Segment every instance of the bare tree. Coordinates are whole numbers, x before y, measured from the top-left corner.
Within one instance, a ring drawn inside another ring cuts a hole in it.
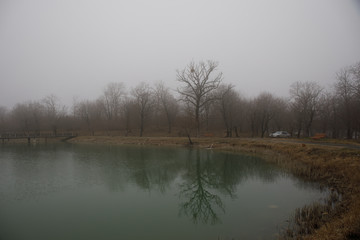
[[[337,81],[335,85],[335,90],[340,106],[341,111],[340,116],[344,123],[346,127],[346,135],[348,139],[352,138],[353,124],[353,120],[354,98],[354,89],[352,85],[351,78],[351,72],[349,68],[345,68],[340,70],[337,74]]]
[[[135,107],[137,104],[135,100],[128,97],[125,97],[125,98],[122,105],[122,115],[124,122],[125,132],[125,136],[128,136],[132,131],[132,122],[131,120],[133,115],[134,110],[136,110]]]
[[[275,103],[276,113],[273,118],[270,124],[269,130],[271,131],[280,130],[288,130],[292,135],[291,113],[290,113],[288,101],[286,99],[282,98],[275,97]]]
[[[353,89],[354,93],[356,96],[357,101],[360,101],[360,62],[358,62],[350,68],[350,72],[352,75],[352,81],[351,86]]]
[[[106,87],[101,98],[103,104],[105,115],[107,120],[113,120],[113,119],[118,117],[120,110],[121,101],[122,99],[125,95],[125,87],[123,83],[117,82],[110,82]]]
[[[250,126],[252,137],[258,136],[259,132],[262,139],[265,135],[265,133],[269,133],[270,127],[273,124],[277,130],[281,129],[282,124],[279,118],[284,118],[284,116],[280,116],[281,112],[286,112],[286,105],[282,99],[278,98],[271,94],[264,91],[255,98],[251,100],[247,103],[247,115]]]
[[[359,138],[360,130],[360,62],[357,63],[351,67],[352,81],[352,86],[354,94],[354,105],[355,103],[354,110],[354,119],[355,137],[358,138]]]
[[[174,122],[179,110],[179,107],[177,102],[173,95],[171,95],[170,90],[163,82],[160,82],[156,84],[155,93],[156,99],[157,97],[158,106],[160,106],[161,111],[163,111],[166,116],[168,127],[168,131],[169,135],[171,133]]]
[[[239,104],[240,100],[238,93],[233,89],[234,86],[230,84],[226,85],[220,85],[218,89],[216,90],[216,94],[218,99],[216,102],[216,109],[220,114],[226,129],[226,137],[232,137],[232,133],[234,129],[236,134],[237,134],[237,130],[235,126],[235,122],[238,117],[239,113],[240,105],[242,104]]]
[[[311,133],[311,128],[317,109],[320,96],[322,89],[316,82],[296,82],[290,86],[290,94],[292,101],[291,107],[294,113],[297,127],[297,137],[299,137],[303,129],[305,130],[305,135],[310,137]]]
[[[282,100],[275,98],[272,94],[264,92],[259,95],[255,100],[255,108],[257,112],[258,122],[260,126],[261,134],[262,139],[264,137],[266,132],[268,132],[269,128],[270,121],[278,114],[279,110],[279,102]]]
[[[246,114],[248,123],[250,126],[251,133],[251,137],[254,137],[258,135],[259,128],[258,130],[259,124],[259,118],[258,114],[259,114],[256,107],[256,103],[255,99],[251,99],[250,101],[249,99],[246,105]]]
[[[47,120],[48,124],[50,124],[51,130],[52,130],[54,135],[58,134],[57,133],[58,126],[61,118],[63,118],[66,114],[66,107],[63,105],[61,105],[59,98],[54,95],[50,95],[43,98],[42,103],[44,107],[45,111],[45,116]]]
[[[35,133],[36,134],[40,134],[41,126],[44,115],[44,107],[41,103],[36,101],[37,102],[30,102],[29,104],[29,108],[33,121],[33,129]]]
[[[92,134],[90,135],[94,135],[94,128],[95,122],[96,122],[100,121],[101,117],[102,111],[101,107],[98,101],[95,101],[83,100],[79,102],[75,102],[73,107],[74,109],[74,114],[77,119],[86,124],[87,130]]]
[[[132,95],[134,96],[138,111],[139,117],[140,137],[142,137],[146,120],[148,120],[148,118],[151,112],[151,110],[153,106],[153,92],[149,85],[143,82],[140,83],[140,84],[135,87],[132,91]]]
[[[0,106],[0,134],[6,130],[8,126],[7,126],[8,110],[6,107],[2,106]]]
[[[41,126],[40,125],[42,120],[44,116],[44,109],[42,105],[38,102],[34,102],[28,101],[30,102],[20,103],[16,104],[14,108],[12,110],[11,114],[13,118],[13,123],[16,124],[14,130],[19,130],[23,132],[25,134],[39,134]]]
[[[318,113],[318,117],[320,124],[321,132],[323,133],[327,133],[329,130],[331,118],[332,111],[331,100],[332,96],[330,93],[326,92],[320,97],[319,102]]]
[[[31,129],[31,115],[27,104],[25,103],[17,103],[12,110],[13,125],[14,124],[16,124],[15,129],[17,130],[19,129],[20,130],[25,134],[29,134],[29,133]]]
[[[183,101],[185,102],[193,108],[197,133],[198,137],[200,133],[200,115],[206,105],[210,102],[216,100],[215,95],[211,95],[213,91],[217,89],[222,80],[222,72],[212,77],[211,76],[218,67],[218,63],[210,60],[206,62],[199,62],[198,64],[191,62],[186,68],[181,71],[177,71],[177,81],[184,85],[177,89],[178,92],[181,96]]]

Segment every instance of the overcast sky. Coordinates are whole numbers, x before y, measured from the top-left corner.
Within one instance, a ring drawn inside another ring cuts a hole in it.
[[[360,0],[196,0],[18,0],[0,0],[0,105],[10,107],[16,103],[31,100],[38,100],[50,94],[58,96],[64,104],[71,105],[74,96],[80,99],[97,99],[108,82],[124,82],[129,89],[142,81],[152,83],[161,80],[167,83],[171,88],[176,88],[176,69],[182,69],[191,61],[214,60],[219,62],[219,71],[223,72],[224,82],[234,84],[239,91],[248,97],[255,96],[264,90],[280,96],[287,96],[290,85],[296,81],[316,81],[326,88],[335,81],[335,73],[342,68],[360,61]]]

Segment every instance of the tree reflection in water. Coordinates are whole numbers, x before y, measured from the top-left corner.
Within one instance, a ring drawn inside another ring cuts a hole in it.
[[[233,198],[233,189],[228,187],[222,183],[218,177],[219,175],[214,172],[209,153],[206,153],[206,159],[202,162],[200,150],[196,149],[196,159],[191,161],[195,163],[195,170],[190,162],[188,167],[189,171],[185,175],[186,182],[180,185],[180,197],[186,199],[186,201],[181,203],[180,215],[183,211],[187,216],[191,217],[194,223],[200,223],[198,222],[215,224],[222,222],[219,218],[216,210],[219,210],[225,213],[225,208],[220,196],[215,193],[221,188]]]
[[[180,205],[180,215],[183,213],[192,219],[194,223],[214,224],[221,223],[219,216],[225,212],[225,206],[222,200],[223,197],[237,198],[235,194],[240,183],[250,178],[255,178],[265,182],[272,182],[279,176],[280,172],[268,164],[264,163],[261,159],[252,156],[217,153],[210,151],[206,151],[198,149],[193,149],[188,152],[185,174],[182,176],[183,182],[180,186],[180,192],[179,197],[183,200]]]

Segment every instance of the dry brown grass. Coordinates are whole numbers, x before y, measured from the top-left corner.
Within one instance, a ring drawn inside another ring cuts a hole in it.
[[[278,164],[299,177],[309,180],[318,182],[323,186],[329,188],[336,195],[330,195],[327,203],[316,204],[296,210],[291,228],[287,229],[288,233],[284,235],[284,238],[303,239],[360,239],[360,150],[348,149],[340,147],[313,145],[295,141],[281,141],[273,139],[241,139],[219,138],[198,138],[193,139],[195,147],[207,147],[211,146],[215,149],[226,151],[235,151],[260,154],[267,160]],[[183,146],[189,146],[188,138],[162,137],[146,137],[142,138],[134,137],[103,137],[99,136],[93,137],[84,137],[73,138],[70,142],[93,143],[120,144]],[[338,200],[340,195],[341,201]]]

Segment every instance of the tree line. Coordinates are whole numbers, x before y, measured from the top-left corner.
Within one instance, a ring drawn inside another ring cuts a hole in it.
[[[43,132],[50,132],[54,134],[61,132],[76,132],[80,134],[114,134],[128,136],[189,136],[265,137],[275,130],[286,130],[294,137],[309,137],[317,133],[323,133],[332,138],[339,138],[358,139],[360,131],[360,62],[344,68],[337,72],[334,84],[328,90],[313,81],[295,82],[290,86],[288,98],[282,98],[268,92],[262,92],[258,96],[250,98],[245,97],[235,90],[235,86],[224,82],[222,73],[218,69],[218,63],[213,61],[192,62],[183,69],[177,71],[176,78],[178,85],[177,90],[172,90],[163,82],[158,82],[151,85],[144,82],[139,83],[136,87],[129,89],[121,82],[113,82],[106,85],[101,95],[95,100],[83,99],[74,101],[71,107],[64,106],[56,95],[49,95],[38,101],[29,101],[16,104],[11,110],[0,106],[0,134],[16,133],[29,134],[39,134]]]

